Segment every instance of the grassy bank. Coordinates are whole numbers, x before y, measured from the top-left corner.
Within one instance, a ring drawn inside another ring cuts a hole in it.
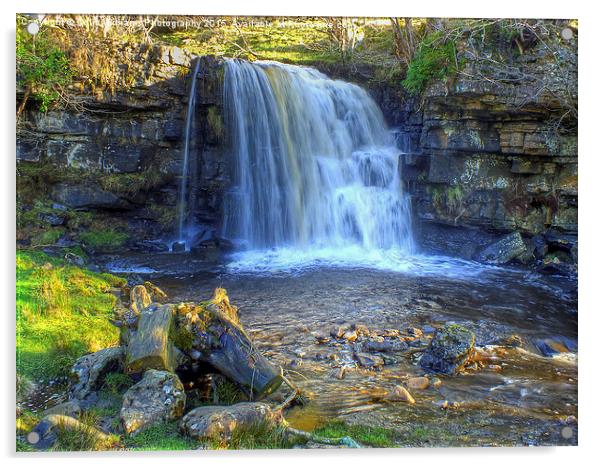
[[[118,330],[108,322],[117,299],[110,290],[124,284],[124,280],[116,276],[91,272],[40,252],[18,251],[16,259],[16,325],[17,375],[26,379],[45,380],[66,375],[74,361],[83,354],[114,345],[118,343]]]

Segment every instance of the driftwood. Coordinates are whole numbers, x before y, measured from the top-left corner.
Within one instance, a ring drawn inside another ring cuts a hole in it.
[[[239,322],[236,307],[230,305],[225,289],[217,288],[211,302],[204,305],[181,305],[178,310],[176,343],[191,337],[190,348],[182,348],[186,343],[177,346],[190,356],[193,361],[208,363],[225,376],[237,384],[246,391],[251,399],[261,398],[277,389],[283,381],[280,372],[257,350]]]
[[[166,370],[173,373],[178,369],[189,374],[202,374],[209,365],[242,388],[251,399],[259,399],[275,391],[283,381],[282,375],[255,347],[239,321],[236,307],[230,304],[226,291],[221,288],[216,289],[212,301],[198,304],[188,303],[159,305],[152,302],[145,286],[139,285],[131,289],[129,309],[117,307],[114,322],[121,330],[121,340],[126,349],[126,370],[131,373],[141,373],[148,369]],[[158,294],[157,290],[150,290],[154,298]]]

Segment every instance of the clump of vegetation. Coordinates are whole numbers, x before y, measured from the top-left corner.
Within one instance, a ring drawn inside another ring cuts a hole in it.
[[[109,393],[114,394],[119,394],[129,387],[133,385],[133,379],[127,374],[121,373],[117,373],[113,372],[108,374],[105,378],[104,387]]]
[[[107,249],[118,248],[124,245],[128,238],[128,234],[124,232],[118,231],[111,229],[107,229],[105,230],[91,230],[84,232],[79,235],[79,238],[85,246],[95,249]]]
[[[433,206],[438,213],[444,215],[457,216],[462,214],[466,194],[461,185],[454,185],[446,187],[438,186],[430,186],[426,189],[430,196],[431,194]]]
[[[69,264],[40,252],[18,251],[16,261],[17,286],[16,290],[17,332],[16,344],[17,356],[17,373],[25,378],[46,380],[66,375],[76,359],[86,353],[95,351],[117,344],[119,337],[117,329],[108,322],[117,299],[110,291],[113,287],[122,285],[126,282],[118,277],[94,273]]]
[[[306,442],[303,440],[295,437],[288,434],[283,426],[276,426],[266,423],[258,423],[248,427],[235,429],[230,440],[226,442],[225,441],[215,440],[210,441],[208,446],[212,449],[228,449],[232,450],[251,449],[286,449],[291,448],[295,445]]]
[[[46,112],[53,103],[60,99],[65,87],[71,82],[73,74],[68,58],[58,45],[52,36],[45,31],[33,36],[28,33],[23,25],[17,27],[16,42],[16,57],[18,82],[24,86],[24,97],[17,115],[23,111],[30,96],[37,101],[42,112]]]
[[[163,173],[153,167],[138,173],[111,173],[100,176],[99,183],[103,189],[120,195],[133,196],[141,192],[152,190],[157,188],[169,181]]]
[[[454,42],[448,39],[440,32],[435,32],[426,36],[421,43],[408,67],[406,77],[402,82],[403,87],[412,95],[420,94],[433,79],[442,79],[455,73],[458,68],[458,63],[456,57],[456,46]]]
[[[152,451],[163,450],[189,450],[194,449],[196,445],[193,440],[180,434],[178,430],[178,422],[171,422],[169,423],[161,423],[153,425],[134,436],[124,438],[124,442],[126,449],[131,449]]]
[[[350,437],[361,444],[374,447],[388,448],[397,446],[399,436],[393,430],[380,427],[367,426],[350,424],[340,420],[333,420],[316,429],[313,433],[319,436],[329,438],[335,438]]]

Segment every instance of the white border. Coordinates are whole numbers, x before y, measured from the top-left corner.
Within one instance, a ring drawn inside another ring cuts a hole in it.
[[[4,407],[1,427],[5,455],[11,463],[15,461],[14,446],[14,254],[15,184],[14,179],[15,157],[14,106],[15,12],[47,13],[110,13],[251,15],[382,16],[579,18],[579,97],[580,105],[579,132],[580,219],[579,306],[580,311],[579,342],[579,447],[535,448],[405,449],[401,450],[293,451],[277,452],[247,451],[243,452],[129,453],[30,455],[20,456],[20,464],[80,462],[84,460],[90,464],[123,464],[142,461],[146,464],[201,464],[238,465],[243,463],[247,466],[270,464],[305,465],[309,463],[330,464],[365,464],[375,459],[386,464],[409,462],[420,464],[440,463],[446,466],[474,463],[490,466],[539,462],[567,465],[588,464],[595,457],[601,429],[599,379],[601,348],[593,346],[600,337],[600,287],[601,265],[599,236],[602,211],[600,190],[596,189],[602,180],[602,152],[600,148],[600,86],[602,82],[600,40],[602,17],[596,10],[593,2],[565,1],[505,0],[501,2],[442,0],[411,2],[376,0],[353,2],[342,0],[305,0],[293,3],[282,0],[236,0],[205,2],[166,2],[162,0],[108,0],[81,2],[51,0],[43,1],[21,0],[14,8],[2,3],[2,31],[4,66],[0,77],[4,93],[1,128],[4,151],[0,157],[3,163],[2,210],[0,217],[4,222],[2,256],[2,294],[5,337],[1,345],[5,354],[2,389]]]

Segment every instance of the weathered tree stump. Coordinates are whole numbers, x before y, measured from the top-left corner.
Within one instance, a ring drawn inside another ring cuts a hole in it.
[[[174,372],[179,369],[188,373],[201,375],[208,364],[242,388],[253,399],[258,399],[276,390],[283,381],[280,372],[256,349],[240,323],[236,307],[231,305],[224,289],[217,288],[211,301],[199,304],[189,303],[159,305],[150,301],[150,297],[143,285],[137,285],[130,292],[131,301],[129,309],[117,309],[115,322],[122,330],[121,340],[126,349],[126,372],[139,373],[152,369]]]
[[[168,304],[162,305],[151,304],[140,313],[137,330],[130,336],[126,352],[126,370],[131,373],[141,372],[148,369],[153,369],[174,372],[176,368],[175,348],[169,338],[172,331],[174,313],[173,306]]]

